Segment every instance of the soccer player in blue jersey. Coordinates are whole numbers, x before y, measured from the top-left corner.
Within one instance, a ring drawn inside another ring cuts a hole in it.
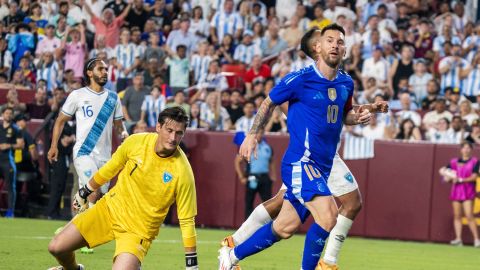
[[[352,109],[353,81],[347,74],[338,69],[345,51],[344,29],[334,23],[319,31],[310,31],[302,38],[313,43],[308,45],[319,58],[316,64],[288,75],[274,88],[258,110],[253,126],[240,149],[240,155],[249,161],[257,146],[256,135],[266,124],[273,110],[276,106],[289,101],[288,124],[290,132],[290,143],[282,162],[282,178],[287,189],[281,211],[276,219],[262,227],[243,243],[232,249],[224,246],[220,252],[220,269],[233,269],[238,261],[269,247],[279,240],[291,237],[311,212],[315,221],[307,232],[301,269],[308,270],[315,269],[330,231],[335,225],[338,212],[337,207],[326,182],[330,172],[343,123],[351,125],[369,122],[371,115],[368,110],[357,113]],[[319,40],[310,36],[320,34]]]

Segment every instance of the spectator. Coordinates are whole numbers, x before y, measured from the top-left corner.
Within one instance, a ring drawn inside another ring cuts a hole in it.
[[[180,45],[184,45],[187,50],[187,58],[196,50],[197,45],[196,45],[198,41],[194,33],[189,32],[190,23],[190,19],[182,19],[180,25],[180,29],[172,31],[169,35],[167,39],[167,45],[169,50],[171,51],[170,54]]]
[[[150,19],[152,19],[159,28],[162,29],[167,32],[171,30],[172,23],[174,19],[174,13],[166,7],[166,5],[165,0],[156,0],[153,6],[153,8],[150,12]]]
[[[26,104],[25,107],[25,113],[32,119],[45,119],[47,115],[51,112],[51,109],[49,105],[48,106],[47,91],[43,88],[37,88],[34,99],[34,102]]]
[[[122,91],[131,84],[131,81],[134,76],[134,71],[136,67],[140,65],[140,52],[136,50],[135,45],[130,42],[130,31],[126,28],[121,31],[120,38],[120,43],[115,47],[114,51],[115,51],[117,75],[117,91]]]
[[[415,58],[421,58],[425,57],[425,53],[428,51],[432,50],[433,46],[433,35],[430,30],[430,22],[426,19],[422,19],[424,20],[421,20],[418,28],[418,32],[415,37]]]
[[[472,62],[471,61],[472,64],[468,73],[468,75],[463,84],[464,85],[463,94],[468,98],[471,100],[475,100],[473,99],[480,94],[480,52],[478,52],[475,56]],[[479,45],[480,43],[480,35],[479,37]]]
[[[250,1],[242,1],[239,5],[238,9],[238,13],[242,21],[242,23],[244,27],[244,31],[251,30],[255,19],[257,19],[255,16],[253,9],[253,5],[255,5]],[[259,12],[261,10],[259,9],[254,9]]]
[[[392,40],[390,32],[382,28],[379,28],[379,23],[380,19],[378,15],[373,15],[368,19],[368,23],[365,28],[365,31],[362,36],[362,40],[364,44],[365,45],[369,46],[376,45],[377,39],[377,37],[372,37],[372,34],[378,31],[378,45],[382,46],[388,43],[392,43]]]
[[[396,60],[389,71],[389,86],[393,91],[394,95],[393,96],[394,100],[398,98],[398,94],[400,90],[397,86],[398,86],[400,79],[407,79],[407,82],[410,76],[414,73],[413,68],[413,56],[414,52],[413,47],[407,45],[403,45],[401,49],[401,58]]]
[[[182,107],[189,116],[190,114],[191,106],[187,103],[186,102],[186,97],[185,92],[181,91],[176,92],[173,99],[173,102],[169,103],[166,104],[166,108],[174,107],[179,106],[177,107]]]
[[[200,117],[201,123],[200,125],[214,131],[225,131],[230,129],[231,123],[229,115],[225,108],[221,106],[220,93],[218,92],[211,92],[207,95],[206,102],[202,103],[200,107],[200,113],[201,111]]]
[[[26,15],[26,14],[21,11],[22,10],[18,10],[18,3],[15,1],[11,1],[9,4],[9,11],[8,15],[3,18],[3,21],[6,26],[17,24],[21,23]]]
[[[410,119],[408,118],[403,120],[400,124],[399,130],[396,135],[395,138],[396,139],[407,141],[418,141],[422,140],[422,138],[421,133],[419,127],[415,126],[414,122]]]
[[[208,21],[204,18],[203,10],[201,6],[195,6],[193,9],[192,13],[192,17],[190,23],[190,27],[189,31],[193,34],[195,35],[196,39],[200,41],[204,41],[208,38],[209,34],[209,25]]]
[[[404,92],[399,95],[399,99],[401,106],[401,110],[395,113],[396,119],[397,117],[397,122],[401,122],[405,119],[411,119],[415,125],[415,126],[420,127],[421,125],[421,117],[417,112],[412,109],[417,106],[413,105],[415,104],[412,104],[410,95],[408,92]]]
[[[435,126],[435,125],[441,118],[445,118],[450,121],[452,120],[453,114],[446,110],[446,99],[443,97],[438,97],[435,102],[434,110],[429,112],[424,115],[423,120],[423,124],[426,129],[428,129]]]
[[[287,51],[283,51],[281,52],[280,52],[279,56],[276,62],[273,66],[271,71],[271,75],[275,78],[275,82],[278,84],[282,78],[281,73],[283,69],[285,69],[289,72],[293,69],[292,62],[290,55]]]
[[[261,53],[260,48],[253,43],[253,34],[250,30],[246,30],[243,36],[242,43],[236,47],[234,55],[234,60],[235,60],[243,64],[247,64],[252,62],[254,55],[260,55]]]
[[[455,239],[450,242],[451,245],[459,246],[463,244],[461,236],[462,234],[462,210],[468,222],[468,226],[474,238],[474,247],[480,247],[480,239],[479,239],[477,227],[473,213],[473,202],[476,196],[475,182],[478,176],[479,166],[479,162],[477,158],[472,156],[473,145],[468,142],[461,143],[460,158],[455,158],[451,159],[448,165],[440,169],[440,173],[443,177],[444,181],[453,183],[452,184],[450,195],[450,200],[452,201],[454,225]],[[445,172],[448,167],[454,175],[446,174]]]
[[[209,65],[208,74],[207,74],[200,78],[198,85],[198,89],[202,90],[213,91],[224,91],[228,89],[228,85],[226,77],[222,74],[220,68],[218,60],[214,60],[209,63]]]
[[[319,3],[313,7],[315,19],[310,22],[309,27],[309,28],[313,28],[315,27],[319,29],[320,30],[324,28],[326,26],[332,23],[332,21],[324,17],[324,14],[322,5]]]
[[[386,128],[384,123],[382,122],[378,123],[376,115],[372,117],[370,123],[366,126],[365,126],[361,129],[360,134],[361,135],[366,138],[376,140],[380,140],[385,138],[385,130]]]
[[[259,22],[255,22],[253,25],[253,43],[258,47],[260,47],[264,36],[265,36],[265,27]]]
[[[45,51],[42,55],[40,60],[37,65],[37,82],[40,80],[45,80],[47,83],[47,90],[51,95],[56,87],[61,85],[62,79],[62,68],[54,58],[53,53],[49,51]]]
[[[439,86],[438,82],[434,79],[431,79],[427,84],[426,88],[427,92],[427,96],[426,97],[422,99],[421,106],[422,110],[429,111],[429,110],[433,110],[439,93]]]
[[[463,80],[467,77],[470,71],[470,65],[467,60],[461,58],[461,45],[454,45],[452,48],[452,56],[444,57],[439,63],[439,72],[441,75],[441,91],[444,91],[446,87],[456,87],[462,89],[463,84]]]
[[[104,10],[109,9],[113,10],[115,16],[119,16],[125,9],[128,5],[124,0],[111,0],[106,3],[103,9]]]
[[[61,48],[65,50],[65,69],[72,69],[74,73],[75,78],[79,79],[83,78],[83,72],[84,64],[86,53],[86,48],[85,29],[82,23],[77,27],[67,28],[67,33],[64,37],[61,44]],[[68,38],[71,38],[71,42],[67,42]]]
[[[251,68],[247,70],[245,77],[245,79],[246,93],[245,98],[249,99],[252,95],[252,84],[255,79],[259,78],[265,80],[266,78],[271,77],[271,71],[269,66],[265,64],[262,64],[262,60],[260,56],[258,55],[257,55],[253,57],[252,61]]]
[[[20,61],[18,69],[20,69],[25,80],[28,81],[28,85],[24,85],[27,86],[34,86],[36,83],[36,76],[34,72],[35,68],[31,60],[31,57],[27,56],[25,56],[20,59]]]
[[[268,21],[266,15],[266,10],[267,10],[266,6],[263,2],[256,0],[251,1],[253,2],[250,14],[251,18],[252,24],[250,27],[244,27],[249,30],[253,29],[253,25],[255,23],[257,22],[262,24],[263,25],[267,25]]]
[[[313,64],[314,63],[313,59],[309,58],[303,51],[299,49],[296,54],[297,58],[296,59],[292,64],[291,69],[292,72],[297,71],[306,67]]]
[[[51,16],[49,20],[49,23],[58,27],[59,29],[60,23],[65,23],[67,24],[63,25],[64,27],[67,25],[72,26],[77,23],[73,17],[69,16],[69,3],[66,1],[61,1],[58,5],[58,12],[55,16]],[[63,37],[59,37],[60,39]]]
[[[237,90],[233,90],[230,96],[230,103],[226,108],[226,109],[229,114],[231,121],[233,125],[236,125],[237,120],[241,118],[244,114],[243,107],[241,103],[241,93]]]
[[[62,40],[67,33],[67,24],[66,17],[62,15],[60,16],[59,16],[58,20],[55,21],[57,26],[55,33],[55,36],[61,40]]]
[[[16,89],[23,90],[31,90],[32,86],[31,82],[26,78],[25,78],[23,70],[20,68],[18,68],[13,74],[12,78],[10,82],[10,85],[13,85]]]
[[[192,102],[191,107],[189,126],[190,129],[197,129],[202,128],[202,122],[200,118],[201,113],[200,111],[200,107],[199,103],[193,103]]]
[[[273,112],[272,116],[266,126],[265,129],[266,132],[272,132],[287,133],[287,128],[286,119],[285,119],[283,114],[280,109],[281,108],[276,108]]]
[[[450,131],[452,135],[453,139],[453,143],[458,144],[459,144],[466,139],[466,138],[469,134],[465,129],[464,121],[462,119],[459,115],[456,115],[452,117],[452,119],[450,127]]]
[[[123,97],[122,102],[123,114],[129,128],[132,124],[141,120],[141,110],[143,102],[144,102],[145,96],[149,94],[150,90],[147,86],[144,85],[143,80],[143,74],[139,73],[135,75],[133,81],[133,85],[127,88]]]
[[[235,40],[239,40],[241,36],[244,26],[241,18],[238,13],[233,11],[234,5],[233,0],[224,0],[223,5],[223,10],[217,10],[210,23],[210,35],[211,39],[214,44],[218,44],[223,38],[227,34],[233,35]]]
[[[430,142],[435,143],[442,144],[455,143],[455,139],[451,129],[449,128],[450,122],[447,118],[442,118],[436,123],[435,127],[430,128],[427,133],[426,137]]]
[[[420,103],[427,95],[427,85],[429,81],[433,79],[433,76],[427,72],[427,68],[424,59],[419,59],[414,65],[414,74],[410,75],[408,82],[409,86],[409,90],[415,94],[417,103]]]
[[[465,56],[466,54],[466,60],[469,62],[473,62],[474,60],[475,55],[480,51],[480,23],[478,24],[477,24],[475,28],[475,32],[473,35],[467,36],[463,43],[463,52]]]
[[[190,86],[190,80],[192,76],[189,65],[189,60],[186,55],[187,49],[185,45],[178,45],[176,50],[176,54],[171,55],[167,58],[166,63],[169,69],[169,76],[170,82],[169,84],[173,91],[175,93],[184,89]]]
[[[447,41],[449,41],[452,45],[456,45],[461,46],[461,40],[458,36],[454,35],[452,35],[452,29],[445,25],[442,29],[442,34],[437,36],[433,41],[433,50],[435,53],[437,58],[446,56],[445,51],[442,46]]]
[[[29,26],[25,24],[20,24],[16,26],[15,33],[10,38],[8,44],[8,49],[12,54],[13,57],[12,70],[16,70],[18,67],[21,59],[25,56],[29,57],[32,53],[35,46],[34,37]]]
[[[110,59],[113,55],[113,49],[109,47],[106,47],[106,42],[105,36],[96,34],[95,38],[96,42],[94,46],[96,47],[90,51],[89,54],[89,58],[93,58],[98,57],[101,53],[105,53],[105,60],[106,60]]]
[[[243,111],[244,115],[238,119],[235,123],[235,128],[237,132],[243,132],[246,134],[248,133],[253,125],[255,114],[255,105],[252,101],[248,101],[244,104],[243,109]]]
[[[61,87],[68,93],[72,92],[74,90],[78,89],[82,87],[81,83],[75,78],[73,70],[69,69],[65,70],[63,78],[63,83]]]
[[[459,108],[459,112],[462,119],[464,121],[470,126],[475,120],[479,119],[479,116],[472,108],[471,102],[468,100],[464,100],[460,102]]]
[[[278,54],[288,48],[288,45],[285,40],[282,39],[279,35],[279,27],[277,23],[270,23],[268,26],[268,33],[262,40],[260,47],[263,54],[263,57],[265,57]]]
[[[366,87],[368,78],[372,77],[376,79],[377,85],[379,88],[387,87],[387,83],[389,71],[389,65],[382,56],[382,47],[376,47],[371,58],[366,59],[363,64],[362,69],[362,84],[365,89]]]
[[[4,37],[3,38],[0,34],[0,72],[1,74],[5,74],[7,76],[7,80],[10,75],[12,65],[13,61],[12,53],[8,50],[8,46],[7,42]]]
[[[53,95],[53,99],[51,99],[51,111],[57,113],[61,108],[65,102],[67,96],[64,88],[60,87],[57,87],[54,91]]]
[[[282,28],[279,33],[281,38],[286,41],[289,48],[295,48],[299,46],[300,42],[301,39],[304,33],[304,30],[300,28],[299,22],[299,18],[295,15],[290,18],[287,28]]]
[[[324,13],[324,17],[332,22],[336,22],[338,16],[342,15],[354,21],[356,21],[357,17],[356,15],[351,9],[337,5],[337,1],[335,0],[326,0],[326,5],[327,9],[325,9]]]
[[[159,32],[154,31],[154,32],[149,33],[149,44],[145,51],[144,55],[144,59],[146,60],[154,58],[156,59],[159,66],[163,66],[163,65],[166,55],[162,47],[159,46],[161,37]]]
[[[158,116],[166,107],[166,101],[165,97],[161,95],[160,87],[156,86],[153,86],[150,92],[150,95],[146,95],[143,102],[141,106],[141,111],[140,122],[145,121],[148,127],[155,127],[158,121]]]
[[[209,42],[205,41],[200,43],[198,47],[198,51],[194,54],[192,56],[191,60],[190,69],[193,73],[194,81],[194,83],[198,83],[201,77],[202,77],[208,74],[208,69],[210,62],[213,58],[207,54],[208,47],[208,43]]]
[[[50,24],[46,26],[45,37],[37,44],[35,54],[36,58],[41,58],[43,53],[48,52],[52,53],[55,57],[56,56],[60,53],[59,50],[61,46],[61,41],[59,38],[55,37],[55,26],[51,24]]]
[[[460,93],[460,89],[456,88],[447,87],[445,90],[445,95],[444,95],[447,100],[447,110],[453,114],[457,114],[459,111],[459,103],[461,98]]]
[[[143,32],[144,26],[146,22],[149,18],[150,17],[150,13],[145,9],[143,0],[133,0],[133,3],[131,8],[126,17],[126,22],[128,22],[128,26],[131,28],[136,26],[139,27],[142,32]]]

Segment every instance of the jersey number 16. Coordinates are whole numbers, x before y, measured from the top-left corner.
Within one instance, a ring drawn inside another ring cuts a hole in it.
[[[94,116],[93,115],[92,105],[87,105],[89,106],[82,106],[82,110],[84,114],[84,116],[85,118],[90,117]]]
[[[327,122],[333,124],[337,122],[338,114],[339,108],[338,110],[338,105],[328,105],[327,112]]]

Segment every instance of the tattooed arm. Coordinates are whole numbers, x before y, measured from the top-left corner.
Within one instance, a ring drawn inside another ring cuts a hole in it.
[[[242,144],[239,151],[239,155],[243,158],[250,162],[251,154],[253,153],[256,159],[257,155],[257,135],[261,134],[269,120],[272,114],[272,113],[276,106],[268,96],[262,103],[255,117],[253,125]]]

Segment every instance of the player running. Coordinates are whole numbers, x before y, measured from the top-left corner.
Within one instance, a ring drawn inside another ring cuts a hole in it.
[[[57,162],[58,150],[58,141],[66,122],[70,121],[75,115],[76,123],[76,141],[73,150],[73,158],[74,166],[77,172],[79,181],[79,187],[84,186],[95,172],[109,160],[111,156],[112,146],[112,123],[118,133],[125,139],[128,135],[122,121],[123,114],[120,100],[116,93],[102,87],[108,82],[108,68],[104,61],[97,58],[92,58],[85,64],[84,69],[85,87],[79,89],[72,92],[67,98],[55,122],[53,131],[51,147],[48,152],[48,159],[50,163]],[[92,204],[101,197],[100,189],[93,194],[89,198],[90,203]],[[102,193],[108,192],[108,183],[101,188]],[[94,250],[88,249],[83,249],[82,252],[90,253]]]
[[[336,222],[338,209],[326,182],[330,172],[343,123],[350,125],[368,123],[372,114],[367,110],[357,113],[352,109],[353,81],[347,74],[338,69],[345,52],[344,29],[333,23],[322,30],[318,41],[310,37],[319,31],[310,31],[302,38],[304,43],[309,42],[315,53],[321,56],[316,64],[288,75],[270,92],[269,96],[262,104],[256,116],[254,125],[240,148],[240,155],[248,160],[257,147],[255,137],[259,129],[264,127],[274,108],[288,101],[289,105],[288,113],[289,119],[290,143],[282,162],[282,179],[287,188],[282,207],[275,221],[267,223],[258,230],[247,240],[233,249],[224,246],[220,252],[220,269],[232,269],[238,261],[269,247],[279,240],[291,237],[311,212],[315,221],[307,232],[301,269],[312,270],[316,267],[325,242]]]
[[[152,242],[158,233],[171,205],[176,202],[186,259],[186,270],[198,269],[196,250],[196,235],[194,219],[197,213],[195,182],[191,167],[184,153],[179,146],[188,125],[188,116],[181,107],[173,107],[164,110],[159,115],[155,133],[142,133],[131,136],[125,140],[112,157],[76,194],[73,207],[80,212],[50,243],[48,249],[62,266],[52,269],[76,270],[85,268],[76,262],[74,251],[84,246],[94,247],[115,240],[116,246],[112,270],[138,270]],[[118,183],[90,209],[83,212],[88,206],[87,197],[119,172]]]

